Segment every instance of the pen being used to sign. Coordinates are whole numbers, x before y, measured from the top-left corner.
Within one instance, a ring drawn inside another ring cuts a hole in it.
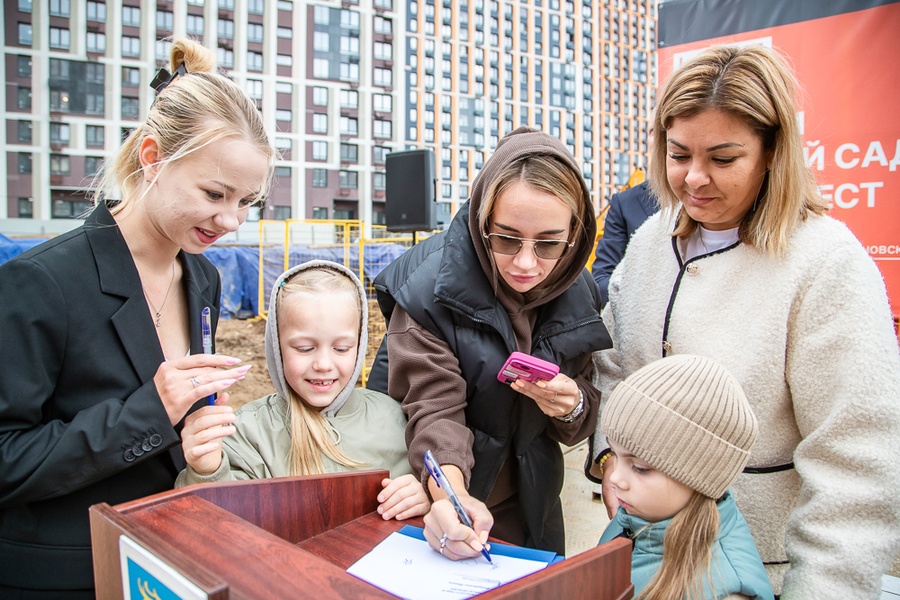
[[[462,505],[458,497],[453,490],[449,481],[438,463],[434,458],[430,450],[427,450],[425,454],[425,465],[438,486],[444,491],[455,510],[461,522],[474,530],[473,522]],[[481,552],[488,562],[494,564],[486,547],[482,547]]]
[[[204,354],[212,354],[212,337],[211,324],[210,307],[204,307],[201,312],[201,324],[202,346]],[[207,405],[215,405],[215,395],[213,394],[207,397]]]

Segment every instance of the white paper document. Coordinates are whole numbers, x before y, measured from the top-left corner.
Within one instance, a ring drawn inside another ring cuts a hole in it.
[[[424,539],[395,532],[349,568],[347,572],[396,596],[409,600],[457,600],[473,596],[545,568],[556,557],[553,553],[531,551],[545,560],[537,560],[504,555],[501,545],[493,545],[491,553],[493,565],[480,555],[475,558],[457,561],[449,560],[433,550]]]

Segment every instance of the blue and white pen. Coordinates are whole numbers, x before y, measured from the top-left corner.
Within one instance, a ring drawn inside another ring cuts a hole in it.
[[[204,307],[201,312],[201,324],[202,346],[204,354],[212,354],[212,342],[211,319],[210,307]],[[214,394],[207,397],[207,405],[214,405],[216,399]]]
[[[467,513],[452,488],[449,481],[438,463],[434,458],[429,449],[425,454],[425,465],[438,486],[444,491],[455,510],[461,522],[465,525],[474,529],[473,521]],[[494,564],[486,547],[482,547],[481,552],[488,562]]]

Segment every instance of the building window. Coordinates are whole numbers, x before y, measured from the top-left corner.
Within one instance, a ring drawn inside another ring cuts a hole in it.
[[[354,118],[346,117],[341,117],[341,126],[340,133],[343,135],[349,135],[356,136],[358,133],[358,120]]]
[[[50,123],[49,130],[50,142],[56,144],[68,144],[70,140],[70,125],[63,123]]]
[[[260,24],[252,23],[248,23],[247,28],[247,35],[248,41],[253,42],[263,42],[263,26]]]
[[[327,220],[328,216],[328,209],[325,207],[314,207],[312,213],[312,219],[323,220]]]
[[[313,104],[319,106],[327,106],[328,102],[328,89],[324,87],[315,86],[317,87],[313,87]]]
[[[86,48],[88,52],[105,53],[105,34],[94,32],[87,32],[86,39]]]
[[[131,97],[123,96],[121,107],[122,118],[135,119],[139,116],[139,99],[135,97]]]
[[[87,177],[91,177],[95,176],[99,173],[102,163],[103,159],[100,157],[90,156],[86,156],[84,166],[85,164],[84,175]]]
[[[32,61],[30,56],[19,55],[17,58],[17,73],[19,77],[31,77],[32,67]]]
[[[91,208],[91,204],[85,201],[63,200],[54,200],[52,204],[52,218],[78,218],[85,214]]]
[[[314,133],[319,133],[328,134],[328,118],[326,114],[322,113],[314,113],[312,123],[312,129]]]
[[[234,0],[218,0],[217,4],[218,8],[233,11],[235,7]]]
[[[379,138],[390,138],[392,135],[392,121],[374,120],[374,137]]]
[[[122,85],[128,87],[137,87],[140,83],[140,69],[133,67],[122,67]]]
[[[130,27],[140,27],[141,23],[141,8],[134,6],[122,6],[122,25]]]
[[[274,174],[277,179],[290,179],[292,176],[292,168],[287,166],[276,166],[275,169]]]
[[[350,144],[340,143],[340,158],[341,162],[352,163],[358,163],[358,146],[354,144]]]
[[[392,34],[392,22],[390,19],[379,16],[376,16],[373,24],[375,33],[386,34]]]
[[[155,57],[157,61],[167,64],[169,60],[171,47],[171,42],[167,39],[156,40],[155,47]]]
[[[381,60],[392,60],[392,44],[383,42],[375,42],[374,47],[374,58]]]
[[[313,43],[314,51],[321,52],[328,52],[330,47],[330,37],[327,31],[315,31],[314,36]]]
[[[373,188],[376,190],[384,190],[386,187],[386,174],[382,172],[375,172],[373,175]]]
[[[18,0],[18,11],[26,13],[32,13],[32,0]]]
[[[340,41],[340,53],[347,56],[355,57],[359,57],[359,38],[355,36],[341,36]]]
[[[341,23],[341,27],[346,30],[355,31],[359,31],[360,25],[360,13],[354,10],[341,10],[340,13]]]
[[[174,13],[167,11],[158,11],[156,14],[156,26],[158,31],[165,32],[172,32],[174,29]]]
[[[50,156],[50,171],[51,175],[68,175],[70,172],[70,157],[66,155],[52,154]]]
[[[354,211],[351,209],[339,209],[335,208],[334,211],[334,220],[354,220]]]
[[[22,45],[31,46],[32,44],[32,40],[33,32],[31,24],[23,23],[18,23],[18,44]]]
[[[18,173],[23,174],[28,174],[32,173],[32,155],[29,153],[24,153],[20,152],[18,155]]]
[[[50,0],[49,7],[50,16],[65,17],[69,17],[71,12],[70,4],[70,0]]]
[[[68,49],[70,46],[70,30],[63,28],[50,27],[49,32],[49,44],[50,48],[59,49]]]
[[[218,38],[234,39],[234,21],[226,19],[220,19],[217,23]]]
[[[95,115],[104,115],[104,93],[88,93],[86,96],[86,104],[85,113]]]
[[[276,115],[276,120],[281,121],[285,121],[290,122],[292,118],[292,111],[287,109],[276,109],[275,117]]]
[[[291,39],[293,36],[293,29],[286,27],[278,27],[276,30],[276,37],[284,39]]]
[[[24,143],[30,144],[32,141],[33,126],[31,121],[18,121],[17,130],[17,142]]]
[[[340,90],[340,104],[341,108],[358,109],[358,92],[354,90]]]
[[[70,112],[70,98],[67,90],[56,90],[50,89],[50,108],[51,112],[61,112],[66,113]]]
[[[387,87],[392,87],[392,72],[390,69],[378,68],[374,68],[374,81],[375,85]]]
[[[105,3],[92,1],[87,1],[86,16],[87,20],[101,22],[106,22],[106,7]]]
[[[392,112],[392,97],[387,94],[375,94],[373,98],[374,110],[377,112],[383,112],[388,113]]]
[[[96,125],[86,125],[86,146],[102,147],[104,146],[105,138],[105,127]]]
[[[139,38],[130,36],[123,36],[122,41],[122,56],[135,57],[140,56],[141,46]]]
[[[247,69],[251,71],[263,71],[263,55],[260,53],[249,51],[247,54]]]
[[[274,212],[273,219],[278,220],[287,220],[291,219],[292,215],[292,210],[290,206],[273,206]]]
[[[312,176],[312,183],[313,187],[318,188],[323,188],[328,187],[328,171],[325,169],[313,169]]]
[[[390,150],[388,147],[382,146],[374,146],[374,162],[377,164],[384,164],[386,161],[386,157]]]
[[[18,200],[18,218],[33,218],[33,202],[31,198],[20,197]]]
[[[339,187],[346,189],[356,189],[358,186],[358,172],[342,170],[339,173]]]
[[[249,14],[255,14],[262,15],[264,10],[264,0],[248,0],[247,5],[247,9]]]
[[[250,97],[257,100],[262,99],[263,95],[263,85],[261,80],[248,79],[245,84],[245,88],[247,92]]]
[[[291,67],[293,64],[293,59],[291,55],[277,54],[276,57],[276,65],[279,66]]]
[[[330,74],[329,65],[328,59],[322,58],[315,58],[313,62],[313,73],[314,77],[319,78],[329,78]]]
[[[315,160],[328,161],[328,146],[327,142],[323,141],[312,141],[312,159]]]
[[[204,32],[204,17],[200,15],[194,15],[188,14],[186,20],[186,30],[188,34],[193,35],[202,36]]]
[[[339,76],[342,81],[355,82],[359,81],[359,63],[348,63],[342,62],[340,65],[340,72]]]
[[[234,64],[234,55],[233,51],[218,46],[217,51],[217,61],[220,66],[224,68],[233,68]]]

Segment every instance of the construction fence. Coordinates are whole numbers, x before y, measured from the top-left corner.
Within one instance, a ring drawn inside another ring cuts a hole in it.
[[[358,220],[265,220],[259,222],[259,241],[255,246],[218,244],[210,248],[205,254],[219,269],[223,284],[221,318],[249,318],[266,315],[270,293],[275,281],[285,270],[309,260],[322,259],[340,263],[355,272],[363,283],[370,297],[374,299],[373,279],[387,266],[415,243],[426,237],[431,233],[399,234],[387,232],[384,226],[371,226],[371,233],[366,237],[364,223]]]

